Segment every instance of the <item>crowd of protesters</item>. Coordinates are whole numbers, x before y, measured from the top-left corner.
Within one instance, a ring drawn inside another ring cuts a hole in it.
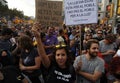
[[[13,26],[8,28],[8,25],[4,24],[0,26],[0,83],[54,83],[115,83],[113,82],[118,83],[120,82],[120,64],[120,59],[120,25],[118,25],[116,31],[118,33],[114,34],[112,32],[113,28],[112,25],[102,24],[92,24],[73,26],[67,26],[63,23],[62,27],[48,26],[47,27],[40,25],[41,24],[37,22],[34,24],[26,26],[22,24],[18,26]]]

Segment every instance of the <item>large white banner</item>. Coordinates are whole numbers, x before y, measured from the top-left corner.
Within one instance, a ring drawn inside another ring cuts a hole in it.
[[[64,0],[64,4],[65,18],[65,24],[68,25],[75,25],[84,24],[97,23],[98,17],[98,11],[97,0]]]

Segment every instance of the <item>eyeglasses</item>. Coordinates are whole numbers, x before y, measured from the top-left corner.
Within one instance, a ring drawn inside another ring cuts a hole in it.
[[[60,44],[55,46],[57,48],[63,47],[66,47],[66,45],[64,44]]]

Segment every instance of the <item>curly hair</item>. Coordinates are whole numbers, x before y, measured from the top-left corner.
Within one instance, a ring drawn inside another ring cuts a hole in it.
[[[33,42],[31,38],[29,36],[25,35],[21,36],[18,38],[18,43],[21,47],[23,49],[31,50],[34,46],[33,47]]]

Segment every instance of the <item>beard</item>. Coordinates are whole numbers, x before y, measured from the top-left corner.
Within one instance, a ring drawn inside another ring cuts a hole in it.
[[[96,52],[89,52],[89,54],[91,58],[95,58],[96,57],[98,53]]]

